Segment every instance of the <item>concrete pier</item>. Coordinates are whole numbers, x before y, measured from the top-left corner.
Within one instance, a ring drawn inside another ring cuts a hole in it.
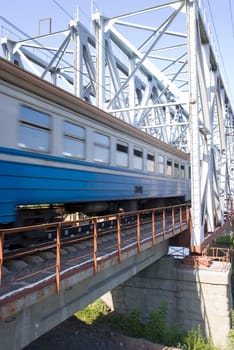
[[[93,273],[93,264],[88,265],[85,269],[71,271],[71,266],[67,265],[67,272],[61,280],[60,291],[61,292],[57,293],[55,283],[46,285],[46,283],[39,288],[33,289],[15,299],[17,290],[6,296],[8,301],[4,305],[0,307],[0,350],[20,350],[34,340],[65,320],[76,312],[88,305],[108,291],[112,290],[129,279],[137,273],[161,258],[168,252],[168,241],[165,240],[160,243],[153,245],[151,241],[147,242],[143,247],[139,255],[135,246],[132,250],[125,250],[121,256],[121,263],[118,262],[118,256],[114,256],[100,263],[96,274]]]
[[[111,294],[105,296],[104,299],[116,312],[125,313],[135,309],[141,310],[143,318],[147,318],[153,310],[158,310],[162,302],[165,300],[168,308],[167,320],[169,324],[177,324],[180,330],[186,332],[192,328],[196,329],[200,324],[201,331],[206,337],[211,339],[214,345],[225,349],[227,342],[227,336],[231,326],[232,297],[231,290],[231,264],[225,262],[225,266],[218,262],[213,262],[209,268],[196,268],[176,263],[173,257],[165,256],[130,279],[118,287],[112,290]]]

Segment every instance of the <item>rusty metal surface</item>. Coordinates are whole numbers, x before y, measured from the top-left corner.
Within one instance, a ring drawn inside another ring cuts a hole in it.
[[[222,224],[222,225],[216,227],[214,231],[215,232],[205,232],[204,239],[203,243],[201,245],[193,246],[190,247],[190,252],[196,254],[202,255],[207,246],[208,246],[216,239],[226,234],[227,230],[233,230],[234,220],[234,213],[232,212],[228,212],[225,217],[225,221]]]
[[[130,250],[136,249],[139,254],[146,244],[157,244],[164,240],[175,237],[185,231],[189,231],[190,224],[189,207],[184,206],[179,206],[138,211],[130,213],[136,216],[137,220],[133,223],[126,223],[123,228],[121,220],[130,217],[128,213],[121,213],[115,216],[107,216],[100,218],[92,218],[91,222],[94,226],[93,233],[80,237],[61,239],[61,229],[71,226],[76,228],[88,219],[70,222],[37,225],[36,228],[47,229],[55,228],[56,232],[56,241],[45,243],[39,246],[22,251],[9,254],[4,252],[4,238],[8,235],[21,232],[34,230],[35,226],[5,230],[0,230],[0,275],[1,279],[0,296],[0,304],[3,304],[4,297],[15,295],[22,289],[21,293],[28,293],[30,289],[39,288],[43,284],[54,284],[58,293],[59,293],[61,281],[68,266],[71,267],[69,274],[92,267],[93,274],[96,274],[100,268],[105,265],[104,262],[114,257],[117,257],[117,262],[121,264],[123,253]],[[52,250],[55,258],[46,260],[41,264],[24,266],[20,271],[7,271],[5,267],[6,263],[10,260],[15,260],[20,261],[23,257],[35,254],[40,256],[41,252],[47,252]],[[116,228],[111,228],[103,234],[99,232],[97,226],[100,221],[107,222],[116,218]],[[208,265],[211,258],[207,259],[202,253],[202,257],[193,257],[187,258],[191,265]],[[209,244],[212,238],[216,238],[219,232],[213,235],[209,235],[206,243]],[[232,223],[232,216],[230,216],[224,226],[229,227]],[[161,210],[160,220],[155,214]],[[216,253],[216,259],[223,261]],[[21,288],[24,283],[25,288]]]
[[[150,210],[145,210],[138,212],[131,212],[138,217],[135,223],[128,223],[122,228],[120,220],[129,217],[129,213],[122,213],[117,215],[117,226],[115,230],[108,231],[103,235],[97,231],[97,223],[100,218],[93,218],[92,222],[94,226],[94,234],[65,240],[61,240],[61,229],[70,225],[79,227],[82,221],[37,225],[36,228],[41,229],[56,228],[56,240],[42,245],[9,255],[4,255],[3,244],[0,244],[0,255],[1,273],[2,277],[0,291],[0,305],[4,305],[4,295],[6,300],[13,297],[16,298],[16,294],[26,294],[37,288],[40,289],[43,284],[52,285],[54,284],[58,293],[60,289],[61,280],[64,276],[63,272],[69,265],[74,273],[79,269],[92,266],[94,274],[98,272],[98,268],[105,266],[102,262],[106,261],[112,257],[117,257],[117,263],[121,263],[123,253],[129,250],[137,248],[139,254],[146,244],[156,244],[179,233],[182,228],[186,230],[188,226],[187,219],[188,206],[183,206],[183,215],[181,210],[175,218],[174,210],[179,210],[179,206],[171,208],[161,208]],[[43,251],[53,251],[55,258],[54,260],[47,260],[37,265],[27,265],[18,271],[6,272],[4,267],[7,261],[17,259],[22,259],[27,255],[39,254]],[[11,234],[34,230],[35,226],[24,228],[19,228],[0,231],[3,243],[3,239],[6,235]],[[162,217],[159,219],[155,217],[155,213],[162,211]],[[113,216],[106,216],[101,219],[105,221],[112,219],[113,221]],[[25,284],[25,288],[21,287]]]

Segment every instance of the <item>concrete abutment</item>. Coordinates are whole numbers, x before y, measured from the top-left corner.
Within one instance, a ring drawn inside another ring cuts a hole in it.
[[[165,256],[130,279],[104,296],[104,299],[111,308],[120,313],[128,313],[136,309],[140,310],[143,318],[147,319],[153,310],[159,310],[162,303],[165,301],[168,309],[167,316],[168,325],[177,324],[180,330],[186,332],[194,328],[195,330],[200,324],[201,331],[206,337],[211,339],[214,345],[226,349],[228,332],[231,328],[232,296],[231,291],[231,264],[225,262],[225,266],[218,262],[213,262],[209,268],[196,268],[179,263],[172,256]]]

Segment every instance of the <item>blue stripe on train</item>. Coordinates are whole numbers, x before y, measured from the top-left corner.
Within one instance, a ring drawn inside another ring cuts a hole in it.
[[[89,163],[87,165],[92,167],[92,171],[85,169],[86,162],[76,161],[72,161],[73,164],[79,165],[80,170],[63,168],[64,160],[60,167],[46,166],[15,162],[5,161],[0,161],[0,223],[15,221],[15,211],[17,205],[57,203],[88,202],[118,200],[123,200],[140,198],[166,197],[183,195],[185,192],[185,183],[180,181],[175,182],[170,179],[166,180],[157,180],[146,174],[145,177],[137,176],[137,171],[133,177],[133,172],[125,170],[123,175],[118,173],[117,168],[109,167],[110,171],[116,170],[114,174],[107,171],[108,167]],[[13,150],[16,153],[21,155],[25,152]],[[140,186],[143,192],[139,191]],[[72,162],[68,160],[69,165]],[[42,159],[41,154],[39,158]]]

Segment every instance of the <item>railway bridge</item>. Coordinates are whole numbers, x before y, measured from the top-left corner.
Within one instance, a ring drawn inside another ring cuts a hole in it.
[[[191,246],[194,252],[202,253],[205,231],[214,232],[224,221],[224,213],[232,209],[234,177],[233,162],[234,156],[233,137],[234,116],[231,93],[214,34],[211,29],[209,11],[203,0],[179,0],[166,2],[162,0],[155,6],[121,14],[109,18],[103,15],[101,9],[92,6],[92,31],[83,25],[81,16],[77,15],[69,24],[65,31],[52,32],[50,24],[48,33],[32,38],[5,18],[0,18],[3,29],[1,37],[2,50],[4,57],[22,67],[91,103],[153,136],[190,154],[191,158],[191,204],[192,225]]]
[[[218,345],[224,345],[225,338],[231,326],[231,288],[230,281],[231,271],[230,258],[227,251],[223,255],[217,254],[192,257],[187,254],[176,256],[168,256],[170,246],[179,240],[181,235],[189,236],[190,224],[189,209],[187,205],[182,205],[120,214],[99,218],[93,218],[89,223],[85,219],[73,222],[66,222],[40,225],[15,229],[0,230],[1,240],[0,254],[1,272],[0,303],[0,325],[1,349],[21,349],[84,307],[101,297],[116,311],[125,312],[138,308],[143,310],[144,317],[149,316],[150,310],[159,308],[161,302],[166,300],[169,306],[168,323],[178,322],[185,331],[201,323],[202,331]],[[17,233],[35,234],[39,230],[44,231],[50,239],[36,244],[26,248],[8,252],[3,251],[3,239]],[[232,220],[226,220],[225,230],[231,230]],[[218,305],[214,310],[213,301],[218,300]],[[220,313],[222,313],[222,327],[220,323]]]
[[[165,219],[161,219],[161,230],[155,229],[155,222],[151,220],[147,229],[142,228],[138,220],[135,224],[135,240],[124,246],[120,220],[116,218],[115,250],[98,256],[98,222],[93,223],[94,240],[90,243],[79,243],[79,247],[91,246],[92,259],[77,254],[76,241],[61,250],[60,237],[62,226],[56,227],[56,245],[51,244],[55,252],[42,253],[41,248],[31,261],[11,268],[19,274],[18,278],[4,271],[3,237],[11,232],[2,232],[0,243],[0,256],[2,284],[0,289],[1,317],[0,325],[1,345],[4,349],[19,349],[90,302],[123,283],[167,254],[170,239],[182,246],[188,246],[191,254],[196,253],[202,255],[205,248],[230,222],[225,222],[225,213],[232,212],[234,177],[233,165],[234,117],[232,99],[213,37],[208,25],[208,17],[204,14],[204,2],[196,0],[164,1],[153,7],[109,17],[103,16],[101,10],[93,9],[92,22],[93,32],[86,28],[77,15],[65,30],[32,38],[6,19],[0,16],[1,23],[7,30],[1,34],[2,54],[10,61],[59,86],[153,136],[190,154],[191,160],[191,217],[189,222],[181,216],[166,226]],[[194,282],[199,282],[201,294],[196,296],[203,306],[204,290],[201,286],[202,280],[216,287],[215,281],[194,269],[192,273]],[[215,271],[223,280],[219,284],[227,288],[225,296],[230,294],[230,268]],[[30,270],[37,261],[41,271]],[[147,24],[142,24],[141,16],[147,14]],[[56,259],[51,273],[50,258]],[[27,277],[20,275],[20,270],[27,271]],[[177,271],[179,278],[186,275]],[[142,36],[131,31],[143,32]],[[187,275],[184,279],[193,280]],[[104,239],[101,246],[105,248]],[[170,266],[170,261],[164,265]],[[209,309],[204,307],[204,313]],[[5,276],[10,279],[4,281]]]

